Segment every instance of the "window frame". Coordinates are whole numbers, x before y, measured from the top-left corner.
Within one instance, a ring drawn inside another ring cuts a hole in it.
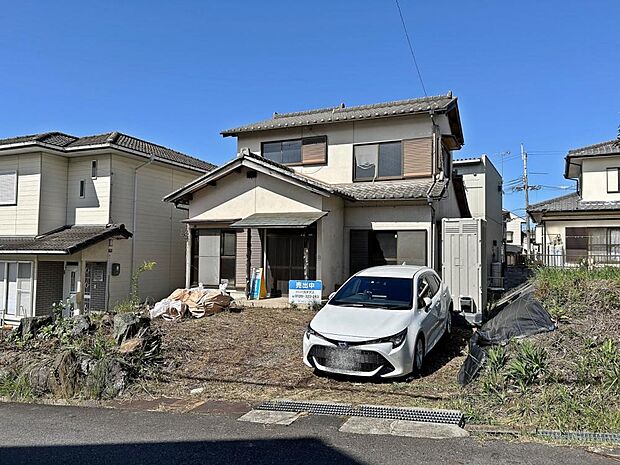
[[[606,192],[609,193],[620,193],[620,167],[610,167],[606,168]],[[617,183],[616,190],[609,190],[609,173],[611,170],[616,171],[617,181]]]
[[[84,199],[86,196],[86,181],[83,179],[82,178],[79,182],[79,186],[78,195],[80,199]]]
[[[287,166],[326,166],[328,163],[328,140],[327,135],[313,135],[311,136],[299,137],[295,138],[261,141],[261,156],[267,160],[272,161],[265,157],[265,153],[264,146],[267,144],[273,144],[300,141],[300,162],[295,162],[287,163],[274,161],[274,163],[278,163]],[[303,150],[304,142],[315,139],[323,139],[325,146],[325,162],[320,162],[304,163],[303,158]]]
[[[18,170],[0,170],[0,175],[14,175],[13,198],[11,201],[4,202],[0,202],[0,206],[13,206],[17,205],[18,193]]]
[[[98,175],[98,160],[94,159],[96,160],[91,160],[91,178],[93,179],[97,179]]]
[[[362,143],[353,145],[352,182],[371,182],[381,180],[381,181],[388,180],[400,180],[405,179],[403,164],[404,151],[403,144],[403,139],[398,140],[388,140]],[[372,145],[377,145],[377,166],[376,170],[377,176],[374,178],[366,178],[360,179],[356,178],[356,156],[355,152],[357,147],[364,146],[369,146]],[[400,143],[400,175],[396,176],[379,176],[379,169],[380,146],[384,144],[392,144],[395,143]]]

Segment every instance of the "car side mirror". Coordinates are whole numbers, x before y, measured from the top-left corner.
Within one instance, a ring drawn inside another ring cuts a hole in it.
[[[328,300],[334,299],[333,298],[335,297],[336,293],[337,292],[333,292],[329,295]]]
[[[432,302],[431,298],[427,297],[423,297],[420,302],[420,307],[424,309],[425,311],[429,311],[430,307],[430,306]]]

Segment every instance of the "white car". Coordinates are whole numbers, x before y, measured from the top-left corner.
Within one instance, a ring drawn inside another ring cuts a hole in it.
[[[412,372],[419,373],[422,368],[426,354],[446,335],[450,334],[452,300],[448,288],[434,271],[427,267],[402,265],[373,267],[362,271],[349,278],[312,320],[303,337],[303,356],[305,364],[320,371],[334,373],[368,377],[377,376],[386,378],[403,376]]]

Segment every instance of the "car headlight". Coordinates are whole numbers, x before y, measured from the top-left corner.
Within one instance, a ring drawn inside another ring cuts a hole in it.
[[[370,341],[367,342],[367,344],[384,343],[391,342],[394,349],[401,346],[404,342],[406,338],[407,334],[407,327],[403,330],[395,335],[391,336]]]
[[[310,325],[308,325],[306,331],[305,330],[305,335],[307,339],[310,339],[310,336],[314,335],[315,336],[320,338],[324,338],[324,337],[314,330],[312,329]]]

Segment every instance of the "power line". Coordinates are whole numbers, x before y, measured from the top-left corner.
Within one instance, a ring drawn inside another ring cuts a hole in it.
[[[413,47],[406,26],[405,22],[400,5],[398,0],[395,0],[398,10],[403,28],[406,38],[416,71],[420,81],[425,96],[428,96],[422,77],[415,55]]]

